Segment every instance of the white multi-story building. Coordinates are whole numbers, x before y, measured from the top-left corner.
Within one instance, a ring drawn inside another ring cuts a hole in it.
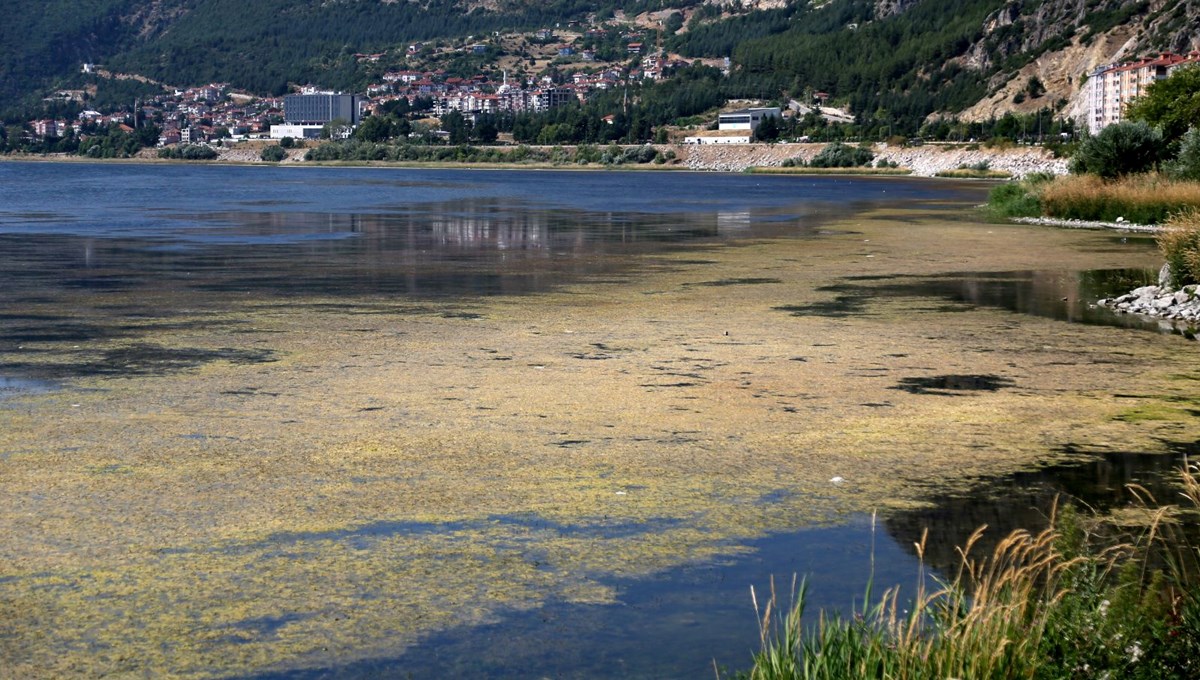
[[[1176,69],[1187,66],[1200,66],[1200,51],[1193,51],[1186,56],[1165,52],[1156,57],[1118,64],[1112,64],[1099,67],[1089,76],[1088,121],[1089,131],[1094,134],[1106,127],[1123,119],[1125,109],[1131,101],[1146,94],[1150,85],[1156,81],[1167,78]]]

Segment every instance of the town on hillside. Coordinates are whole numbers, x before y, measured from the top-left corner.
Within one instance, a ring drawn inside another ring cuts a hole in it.
[[[460,143],[445,126],[445,119],[456,111],[467,126],[482,131],[470,140],[485,143],[512,141],[495,130],[494,121],[526,114],[543,114],[572,103],[587,104],[598,92],[624,92],[620,107],[629,109],[629,90],[642,84],[668,80],[676,73],[700,63],[729,74],[730,60],[685,60],[662,49],[658,31],[635,24],[585,26],[573,21],[564,27],[546,28],[524,34],[471,36],[451,42],[410,43],[390,52],[353,55],[372,79],[362,92],[331,91],[308,85],[296,86],[291,94],[265,97],[220,83],[174,88],[164,87],[106,111],[88,107],[97,89],[59,90],[46,100],[73,115],[30,119],[20,130],[7,130],[11,149],[16,134],[32,147],[44,151],[85,151],[83,140],[116,132],[139,137],[141,146],[215,145],[258,139],[291,140],[347,137],[370,117],[396,115],[406,121],[398,133],[415,141]],[[731,102],[718,117],[673,127],[670,140],[690,144],[742,144],[775,140],[784,121],[808,120],[824,126],[861,124],[871,116],[832,105],[839,93],[809,91],[805,98]],[[1076,121],[1093,134],[1122,119],[1128,103],[1145,94],[1149,85],[1184,67],[1200,64],[1200,51],[1181,54],[1167,52],[1127,62],[1107,64],[1086,75],[1086,121]],[[133,79],[150,82],[140,76],[110,73],[96,64],[83,64],[82,71],[102,83]],[[1061,116],[1054,133],[1075,128]],[[930,121],[928,126],[948,128],[944,121]],[[794,134],[791,141],[808,141],[806,135]],[[655,141],[667,140],[662,125]],[[973,135],[961,131],[957,136],[961,141]],[[611,126],[615,113],[603,119]],[[1043,132],[1040,112],[1036,126]],[[86,151],[100,156],[99,147]]]
[[[404,47],[403,59],[411,68],[373,68],[387,60],[387,53],[354,55],[362,66],[377,73],[364,92],[348,93],[324,90],[310,85],[296,87],[293,94],[275,97],[239,90],[224,82],[164,89],[163,93],[142,97],[116,111],[105,112],[87,108],[72,118],[40,118],[28,121],[24,133],[31,141],[52,142],[58,139],[102,133],[112,126],[129,133],[149,122],[160,128],[157,145],[205,144],[252,139],[311,138],[330,135],[329,122],[345,122],[341,135],[369,116],[397,112],[431,123],[410,133],[435,139],[447,136],[438,127],[439,119],[455,110],[473,124],[482,116],[539,113],[573,102],[586,103],[594,93],[637,83],[659,81],[691,63],[651,45],[651,32],[628,26],[583,29],[574,21],[566,30],[542,29],[526,35],[497,35],[486,41],[476,41],[474,36],[451,46],[415,42]],[[90,98],[88,90],[60,90],[47,99],[86,105]],[[135,76],[109,73],[97,64],[83,64],[83,73],[127,80]],[[477,73],[463,75],[463,59],[480,67]],[[457,68],[436,67],[440,62]]]

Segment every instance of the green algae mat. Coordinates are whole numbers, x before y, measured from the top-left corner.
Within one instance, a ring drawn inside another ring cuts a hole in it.
[[[1116,245],[1112,234],[977,223],[962,215],[891,211],[830,224],[816,238],[690,248],[651,257],[620,279],[587,279],[545,293],[416,303],[379,296],[344,297],[227,295],[202,307],[168,290],[157,292],[169,318],[128,319],[121,333],[94,335],[72,346],[36,336],[0,354],[0,363],[46,379],[45,389],[13,389],[0,403],[0,677],[225,676],[328,666],[400,654],[426,636],[554,602],[614,603],[613,577],[635,577],[744,551],[743,543],[771,532],[832,523],[855,513],[902,509],[977,479],[1051,461],[1069,451],[1161,451],[1200,439],[1200,348],[1178,335],[1015,312],[976,290],[913,285],[955,273],[1027,273],[1024,288],[1062,299],[1078,295],[1080,271],[1158,267],[1152,245]],[[30,306],[29,315],[102,325],[105,311],[78,294]],[[130,293],[111,291],[105,304],[118,309]]]

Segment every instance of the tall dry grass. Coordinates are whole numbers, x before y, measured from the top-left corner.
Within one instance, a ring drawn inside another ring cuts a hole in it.
[[[1156,242],[1170,267],[1172,283],[1176,289],[1185,285],[1200,283],[1200,208],[1189,208],[1174,214],[1166,222],[1163,229],[1156,235]]]
[[[1200,182],[1175,180],[1156,174],[1126,176],[1117,180],[1108,181],[1093,175],[1073,175],[1058,178],[1042,187],[1040,195],[1042,207],[1046,215],[1068,219],[1115,221],[1119,216],[1130,222],[1145,224],[1162,224],[1172,214],[1187,208],[1200,208]]]
[[[1139,489],[1149,521],[1140,532],[1122,534],[1125,540],[1098,540],[1097,524],[1070,508],[1052,512],[1051,527],[1037,534],[1017,530],[1000,542],[989,556],[978,557],[972,554],[985,529],[978,529],[959,550],[959,568],[953,578],[924,585],[924,539],[916,546],[922,572],[914,597],[902,599],[898,589],[887,590],[879,599],[846,617],[821,612],[815,625],[804,627],[806,585],[793,582],[791,606],[783,606],[772,581],[770,595],[761,611],[752,588],[752,597],[759,616],[761,646],[748,677],[753,680],[884,678],[911,680],[1108,677],[1137,678],[1200,677],[1200,549],[1182,528],[1200,514],[1200,487],[1194,467],[1182,470],[1182,504],[1158,503]],[[872,602],[870,582],[864,602]]]

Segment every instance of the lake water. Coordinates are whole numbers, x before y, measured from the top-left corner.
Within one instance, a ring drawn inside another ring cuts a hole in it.
[[[205,293],[236,291],[249,287],[270,293],[397,294],[421,297],[508,294],[545,290],[568,277],[617,271],[629,266],[628,255],[666,250],[679,243],[812,234],[823,217],[882,203],[952,201],[981,195],[970,186],[952,188],[913,181],[647,173],[539,172],[210,167],[114,166],[0,163],[0,229],[8,282],[33,291],[44,285],[101,289],[182,286]]]
[[[157,334],[203,332],[232,323],[221,315],[251,298],[265,309],[301,305],[319,317],[323,310],[387,304],[472,321],[478,300],[532,296],[571,287],[621,284],[657,272],[701,272],[710,261],[703,247],[734,247],[778,239],[822,242],[849,218],[880,207],[908,209],[912,221],[961,214],[986,198],[984,185],[889,178],[785,177],[680,173],[273,168],[112,164],[0,163],[0,419],[14,432],[61,396],[120,390],[125,379],[172,379],[223,361],[246,372],[272,370],[273,350],[235,345],[203,349],[162,346]],[[858,510],[727,544],[724,555],[674,559],[671,566],[632,576],[596,573],[593,580],[616,593],[614,602],[591,605],[555,593],[534,604],[498,608],[473,625],[437,626],[394,650],[372,638],[367,658],[350,650],[247,663],[237,673],[262,678],[372,677],[409,674],[414,677],[696,677],[719,667],[744,669],[758,640],[748,586],[762,593],[772,575],[783,584],[795,573],[810,575],[814,605],[843,609],[860,599],[873,567],[876,583],[913,583],[919,567],[911,546],[926,525],[941,527],[928,554],[933,567],[950,566],[953,545],[982,522],[996,529],[1037,528],[1048,502],[1061,491],[1100,509],[1121,503],[1123,484],[1136,481],[1159,489],[1190,447],[1184,442],[1172,457],[1138,451],[1066,452],[1071,461],[978,480],[952,494],[928,493],[922,506],[883,514],[876,523]],[[936,273],[847,274],[815,290],[823,297],[775,309],[806,318],[852,319],[881,296],[933,302],[936,313],[1004,310],[1063,323],[1126,327],[1153,337],[1157,327],[1094,307],[1093,300],[1126,290],[1154,275],[1151,268],[963,270],[950,263]],[[401,521],[370,514],[352,529],[266,531],[273,555],[294,544],[328,541],[366,549],[393,535],[451,534],[507,525],[564,538],[591,537],[581,525],[503,514],[474,519]],[[279,637],[307,615],[286,614],[247,617],[236,634],[255,643]],[[960,395],[972,389],[1008,387],[958,378],[901,384],[915,395]],[[1089,249],[1121,251],[1142,262],[1152,244],[1115,235],[1087,241]],[[0,465],[28,459],[36,445],[16,435],[0,442]],[[12,563],[0,565],[0,591],[15,602],[28,575]],[[775,274],[702,281],[708,286],[772,285]],[[192,429],[182,436],[190,446],[220,446],[221,437]],[[593,538],[612,538],[651,526],[612,524]],[[64,435],[63,451],[88,452],[85,434]],[[6,559],[20,552],[21,536],[6,534]],[[87,468],[106,475],[125,474],[124,463]],[[61,646],[99,643],[60,639]],[[563,450],[587,442],[566,438]],[[607,359],[601,346],[590,358]]]

